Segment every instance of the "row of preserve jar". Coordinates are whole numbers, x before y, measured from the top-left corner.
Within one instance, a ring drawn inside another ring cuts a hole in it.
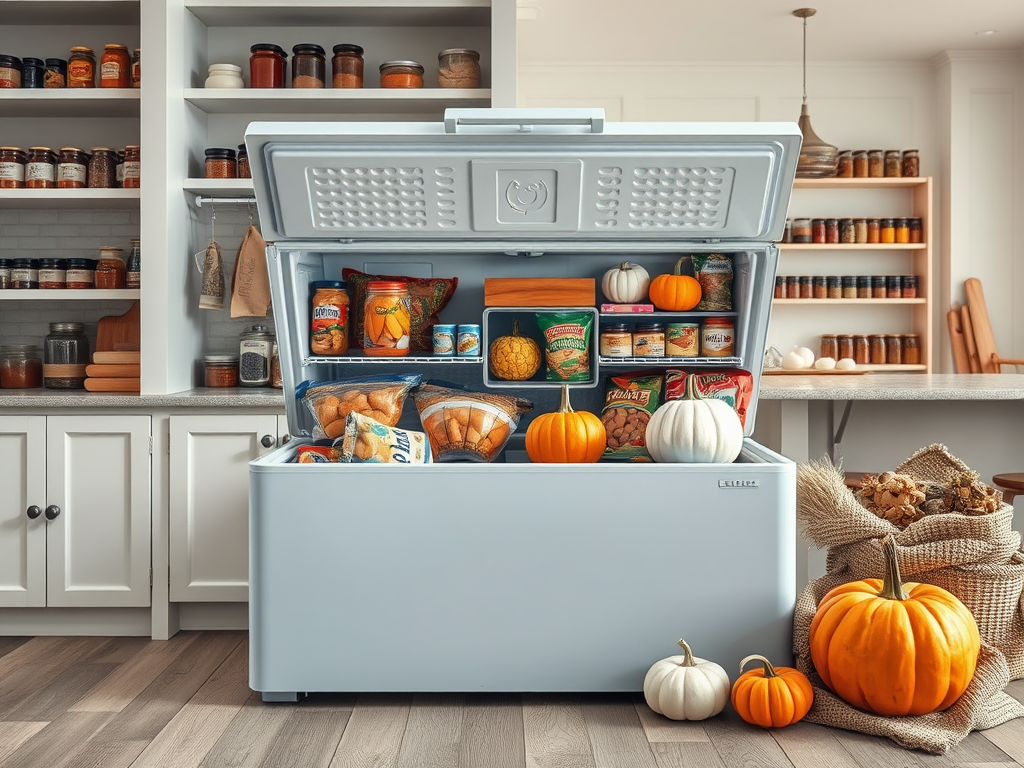
[[[923,243],[922,219],[918,217],[877,219],[869,218],[787,218],[782,243],[812,244],[892,244]]]
[[[830,357],[834,359],[851,358],[859,365],[903,364],[908,365],[921,365],[921,353],[920,336],[916,334],[825,334],[821,336],[820,349],[820,357]]]
[[[69,59],[51,58],[42,59],[30,57],[22,58],[0,53],[0,88],[12,89],[23,88],[32,89],[55,88],[95,88],[99,72],[99,88],[139,88],[141,83],[140,49],[135,49],[130,56],[127,47],[119,44],[105,44],[98,69],[94,50],[84,46],[71,47]]]
[[[140,146],[128,146],[121,150],[102,147],[93,148],[91,154],[75,147],[63,147],[58,153],[48,147],[32,147],[27,151],[17,147],[0,147],[0,189],[50,189],[115,188],[140,189],[141,167]]]
[[[122,248],[102,247],[99,260],[80,258],[28,258],[0,259],[0,289],[21,290],[106,289],[141,288],[141,256],[139,239],[132,239],[127,263]]]
[[[85,389],[86,368],[90,361],[90,345],[82,322],[55,322],[49,324],[49,334],[44,338],[42,357],[36,344],[12,344],[0,346],[0,389],[26,389],[43,387],[51,389]]]

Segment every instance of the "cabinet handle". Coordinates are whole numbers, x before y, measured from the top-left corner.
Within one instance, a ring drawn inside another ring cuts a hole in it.
[[[59,516],[61,510],[58,506],[54,505],[49,505],[45,511],[45,517],[49,520],[53,520]]]
[[[38,518],[42,513],[42,511],[40,507],[36,505],[32,505],[27,509],[26,513],[28,518],[33,520]]]
[[[271,435],[268,434],[263,436],[261,440],[261,444],[266,448],[270,448],[274,446],[277,440]]]

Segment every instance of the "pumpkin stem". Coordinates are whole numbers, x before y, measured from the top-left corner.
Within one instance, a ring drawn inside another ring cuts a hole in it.
[[[676,263],[674,269],[674,275],[682,275],[682,265],[684,261],[690,264],[689,270],[690,276],[695,276],[692,264],[692,257],[689,255],[683,255]]]
[[[629,262],[622,262],[620,268],[620,270],[632,270],[632,267]]]
[[[898,562],[896,545],[891,533],[885,537],[882,543],[882,549],[884,560],[884,572],[883,585],[878,597],[895,600],[905,600],[910,597],[903,588]]]
[[[697,387],[696,380],[696,376],[691,372],[688,376],[683,399],[690,400],[703,400],[705,399],[700,393]]]
[[[696,666],[690,646],[682,639],[678,639],[678,644],[683,648],[684,654],[684,658],[679,666],[686,667],[692,667]]]
[[[743,674],[743,669],[747,662],[753,660],[757,660],[763,663],[765,668],[764,675],[765,678],[769,678],[777,676],[777,674],[774,667],[768,659],[758,654],[753,654],[744,658],[740,663],[740,674]]]
[[[569,393],[567,385],[563,384],[561,394],[561,402],[557,413],[572,413],[573,409],[569,401]]]
[[[520,336],[519,325],[519,320],[515,319],[513,322],[512,331],[512,335],[517,337]]]

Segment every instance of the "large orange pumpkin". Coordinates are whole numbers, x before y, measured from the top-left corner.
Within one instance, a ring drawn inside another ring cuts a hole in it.
[[[692,262],[689,255],[679,258],[672,274],[659,275],[651,281],[648,291],[651,301],[658,309],[668,311],[689,311],[699,304],[702,293],[700,284],[694,277],[681,274],[683,261]]]
[[[556,412],[539,415],[530,423],[525,437],[527,454],[533,463],[592,463],[598,461],[604,453],[607,441],[607,433],[601,420],[593,413],[574,411],[569,402],[568,387],[563,384],[560,409]]]
[[[813,665],[826,685],[846,702],[859,709],[885,716],[921,715],[945,709],[958,699],[973,678],[980,650],[980,637],[976,622],[968,609],[952,593],[934,585],[901,582],[895,543],[890,535],[882,542],[885,561],[884,580],[866,579],[835,587],[821,600],[809,632]]]
[[[813,690],[807,677],[798,670],[788,667],[774,667],[766,657],[754,654],[745,658],[740,662],[741,675],[732,686],[731,699],[733,707],[744,721],[766,728],[775,728],[787,726],[800,720],[807,714],[813,702]],[[757,669],[742,673],[743,667],[751,660],[762,661],[764,669]]]

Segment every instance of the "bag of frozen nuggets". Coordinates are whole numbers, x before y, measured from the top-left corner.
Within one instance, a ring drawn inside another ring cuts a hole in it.
[[[352,411],[346,418],[344,436],[335,441],[336,448],[340,443],[340,461],[348,463],[374,463],[425,464],[432,463],[430,445],[425,434],[421,432],[410,431],[388,426],[368,417]]]

